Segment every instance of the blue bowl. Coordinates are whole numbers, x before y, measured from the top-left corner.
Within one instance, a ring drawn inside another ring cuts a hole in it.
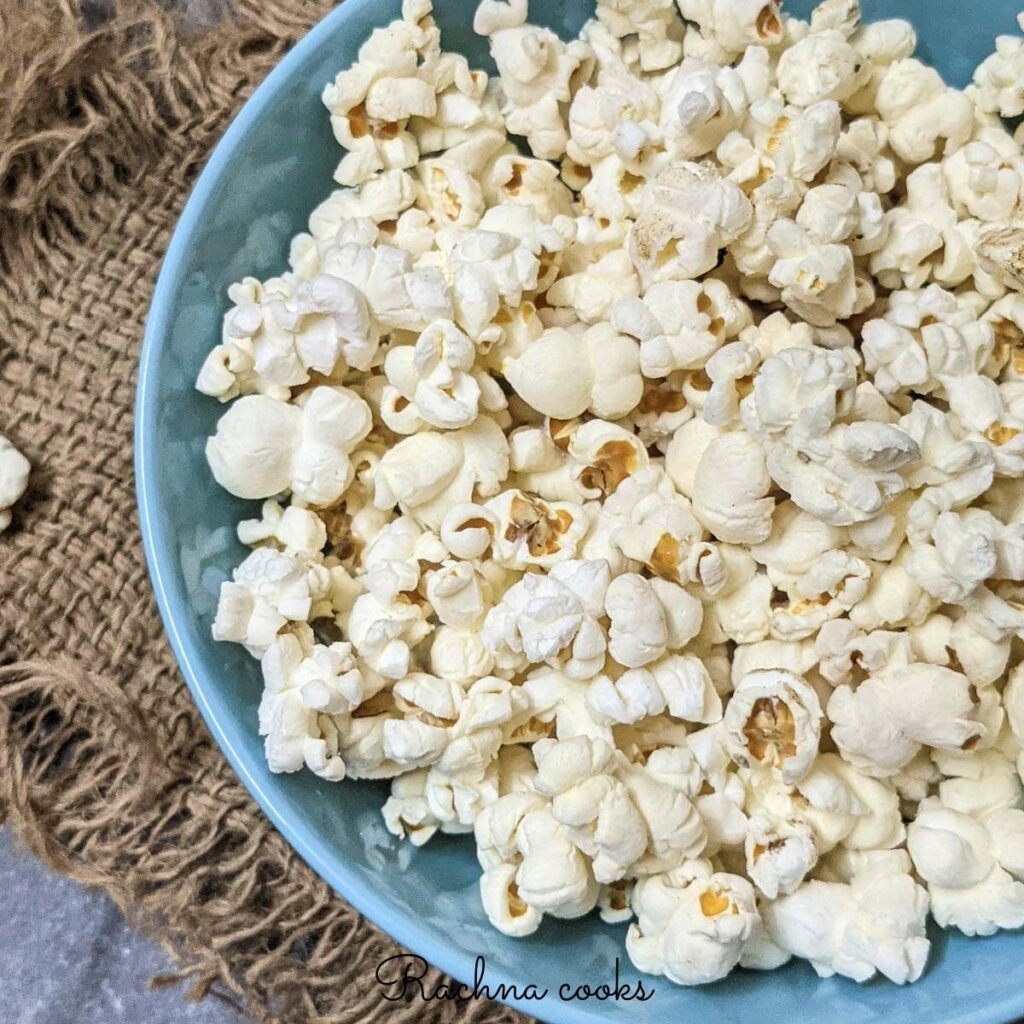
[[[380,811],[388,789],[382,782],[327,784],[310,774],[274,775],[267,768],[256,723],[261,684],[258,665],[237,646],[215,643],[209,634],[219,586],[244,554],[233,527],[256,509],[215,486],[204,459],[204,444],[222,409],[192,388],[196,373],[219,334],[228,284],[247,274],[267,277],[284,267],[290,238],[305,227],[309,211],[328,194],[339,153],[319,97],[323,85],[352,60],[372,29],[399,16],[400,0],[348,0],[314,28],[261,85],[228,129],[193,191],[170,245],[154,295],[141,359],[136,416],[136,475],[145,552],[161,613],[181,670],[210,729],[245,785],[301,857],[347,900],[400,943],[460,980],[472,980],[476,956],[486,958],[485,984],[548,989],[545,1000],[509,998],[502,1000],[551,1022],[633,1022],[647,1019],[788,1022],[841,1019],[845,1022],[1000,1024],[1024,1015],[1024,934],[971,939],[936,931],[930,966],[921,982],[904,990],[883,981],[860,986],[842,979],[821,980],[802,962],[768,974],[741,971],[709,989],[686,990],[643,975],[652,1000],[565,1000],[559,986],[611,982],[618,956],[623,983],[641,980],[624,955],[624,926],[608,927],[594,917],[570,923],[550,921],[525,941],[505,938],[488,925],[477,896],[478,869],[471,838],[439,837],[420,850],[399,842],[385,830]],[[1012,32],[1019,0],[863,0],[867,18],[902,16],[916,23],[921,53],[955,85],[964,85],[999,33]],[[462,51],[477,65],[493,70],[484,43],[470,31],[475,0],[437,0],[446,49]],[[575,34],[593,10],[592,0],[533,0],[533,17],[567,37]],[[811,0],[789,0],[785,9],[806,17]]]

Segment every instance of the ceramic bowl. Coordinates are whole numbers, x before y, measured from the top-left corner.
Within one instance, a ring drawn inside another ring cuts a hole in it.
[[[841,979],[820,980],[804,962],[767,974],[739,971],[715,986],[688,990],[645,976],[652,1000],[562,1000],[559,986],[609,982],[620,957],[620,978],[634,984],[639,978],[624,955],[624,926],[610,928],[593,916],[574,922],[549,921],[525,941],[506,938],[489,926],[478,901],[478,869],[471,837],[439,837],[418,850],[387,833],[380,812],[388,784],[367,782],[328,784],[310,774],[274,775],[267,768],[256,723],[261,684],[258,664],[236,646],[214,642],[209,634],[219,586],[244,554],[233,532],[238,519],[256,514],[256,504],[237,500],[215,486],[204,459],[204,443],[223,409],[192,389],[201,361],[219,337],[228,284],[246,275],[269,276],[282,270],[292,235],[304,229],[309,212],[332,188],[331,174],[340,156],[319,97],[324,84],[352,61],[371,30],[399,16],[400,0],[348,0],[314,28],[267,78],[234,120],[199,179],[171,242],[154,295],[141,361],[137,404],[136,465],[142,533],[156,596],[181,670],[210,729],[243,782],[299,854],[338,892],[397,941],[459,979],[472,979],[476,956],[486,958],[485,982],[550,990],[544,1001],[507,999],[527,1012],[558,1024],[657,1020],[803,1024],[810,1021],[1000,1024],[1024,1014],[1024,934],[973,940],[935,930],[932,958],[924,979],[908,989],[880,981],[863,986]],[[955,85],[964,85],[998,32],[1013,32],[1018,0],[863,0],[867,18],[906,16],[918,27],[921,53]],[[445,48],[465,52],[474,64],[493,70],[483,42],[470,31],[474,0],[436,0]],[[593,11],[592,0],[532,0],[532,18],[568,37],[574,34]],[[806,17],[810,2],[788,0],[786,10]]]

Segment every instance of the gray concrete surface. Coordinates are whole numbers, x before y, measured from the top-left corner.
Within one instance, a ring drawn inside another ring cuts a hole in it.
[[[172,969],[163,950],[133,932],[106,896],[54,875],[16,844],[8,830],[0,828],[0,1021],[4,1024],[247,1024],[248,1018],[215,996],[195,1005],[185,1001],[186,988],[180,986],[149,992],[148,979]]]

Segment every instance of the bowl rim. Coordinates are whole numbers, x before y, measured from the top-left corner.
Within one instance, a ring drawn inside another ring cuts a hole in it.
[[[302,860],[344,900],[407,951],[423,956],[430,964],[464,984],[473,978],[475,957],[442,940],[433,927],[389,905],[376,889],[362,887],[355,873],[314,828],[291,820],[272,790],[260,783],[246,754],[232,744],[207,697],[218,681],[204,678],[200,670],[201,657],[178,624],[187,614],[172,595],[167,582],[174,556],[170,539],[155,510],[159,507],[155,474],[151,470],[157,459],[155,443],[158,406],[153,399],[155,368],[170,327],[176,299],[184,283],[184,264],[194,233],[226,170],[253,127],[280,90],[339,25],[378,4],[380,0],[347,0],[320,19],[277,63],[238,110],[213,149],[190,192],[175,226],[159,272],[146,319],[140,353],[134,412],[134,467],[136,496],[145,561],[161,618],[178,666],[208,729],[246,790]],[[582,1005],[546,998],[542,1003],[511,997],[498,1001],[534,1018],[563,1024],[594,1024],[595,1014]],[[1018,994],[941,1019],[961,1024],[1003,1024],[1024,1014],[1024,989]],[[487,964],[487,985],[523,986],[526,982],[497,965]]]

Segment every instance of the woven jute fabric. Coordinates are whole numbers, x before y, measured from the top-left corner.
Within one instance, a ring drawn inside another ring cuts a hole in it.
[[[258,1021],[300,1024],[391,1020],[509,1022],[526,1019],[493,1003],[394,1003],[383,1000],[373,975],[379,962],[401,950],[343,902],[295,855],[251,801],[205,730],[170,654],[147,580],[136,515],[132,462],[133,402],[138,351],[156,273],[189,188],[228,119],[285,51],[326,11],[322,0],[238,0],[215,30],[189,35],[154,7],[55,0],[0,0],[0,428],[34,463],[30,489],[0,541],[0,813],[27,846],[57,872],[105,890],[135,925],[164,944],[178,968],[163,981],[183,980],[192,999],[216,992],[240,1002]]]

